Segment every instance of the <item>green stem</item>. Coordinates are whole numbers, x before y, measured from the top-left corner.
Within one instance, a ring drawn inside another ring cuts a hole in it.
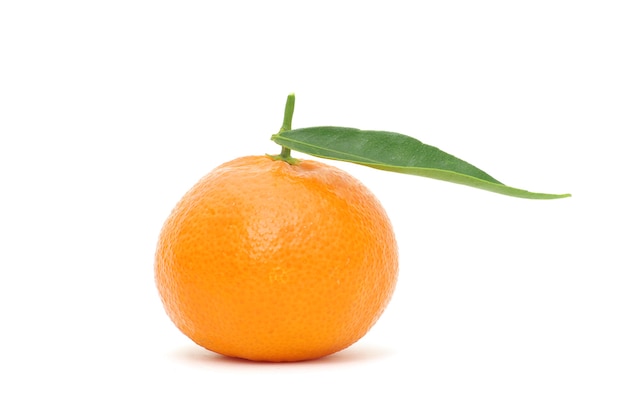
[[[285,161],[290,161],[288,160],[292,159],[290,152],[291,154],[291,149],[287,147],[283,146],[282,147],[280,155],[280,158]]]
[[[292,121],[295,105],[295,94],[292,93],[288,95],[287,101],[285,107],[283,123],[278,133],[285,131],[291,130]]]
[[[285,131],[291,130],[293,116],[295,105],[295,94],[292,93],[288,95],[284,113],[284,117],[282,125],[279,131],[279,134]],[[291,156],[291,149],[282,145],[281,154],[269,156],[275,160],[281,160],[293,165],[299,163],[299,161]]]

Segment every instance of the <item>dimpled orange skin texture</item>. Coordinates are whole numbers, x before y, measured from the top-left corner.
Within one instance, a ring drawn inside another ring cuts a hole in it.
[[[182,332],[202,347],[227,356],[263,361],[297,361],[319,358],[346,348],[361,338],[376,322],[392,296],[398,274],[398,252],[393,230],[384,209],[370,191],[357,180],[338,168],[314,161],[303,161],[295,165],[263,156],[250,156],[236,159],[220,166],[200,180],[180,201],[164,224],[157,246],[155,269],[156,283],[167,314]]]

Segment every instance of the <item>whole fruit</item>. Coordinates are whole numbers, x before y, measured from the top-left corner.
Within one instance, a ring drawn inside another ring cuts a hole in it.
[[[398,251],[391,224],[383,208],[371,192],[357,180],[338,168],[314,161],[285,161],[265,156],[243,157],[221,165],[204,177],[181,199],[165,222],[158,241],[155,266],[156,284],[167,313],[177,327],[193,341],[207,349],[227,356],[266,361],[295,361],[319,358],[346,348],[361,338],[375,323],[389,302],[395,287],[398,271]]]

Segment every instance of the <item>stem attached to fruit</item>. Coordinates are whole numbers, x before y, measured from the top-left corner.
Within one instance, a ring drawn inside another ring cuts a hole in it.
[[[292,93],[288,95],[287,101],[285,107],[283,123],[279,131],[279,134],[285,131],[291,130],[292,121],[295,105],[295,94]],[[281,160],[293,165],[298,163],[300,161],[290,156],[291,149],[282,145],[281,153],[278,155],[272,155],[268,156],[276,160]]]

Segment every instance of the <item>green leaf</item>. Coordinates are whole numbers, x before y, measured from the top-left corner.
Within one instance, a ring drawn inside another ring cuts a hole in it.
[[[510,196],[533,199],[553,199],[567,197],[571,194],[554,194],[536,193],[507,186],[478,168],[435,147],[425,144],[414,138],[397,133],[382,131],[370,131],[348,128],[330,127],[315,127],[282,131],[272,136],[273,141],[284,147],[318,157],[355,163],[383,170],[426,177],[456,183]]]

